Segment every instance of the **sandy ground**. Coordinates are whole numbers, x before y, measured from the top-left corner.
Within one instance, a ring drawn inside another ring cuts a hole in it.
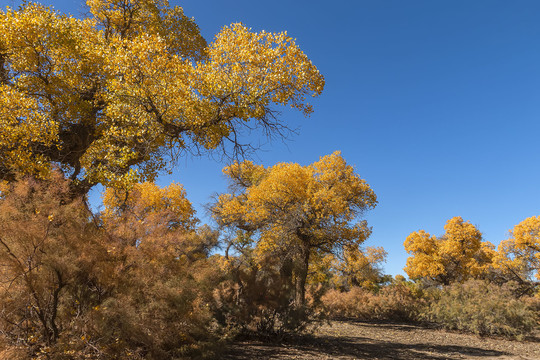
[[[272,344],[253,341],[246,341],[234,343],[223,359],[235,360],[298,359],[304,360],[323,359],[404,359],[408,360],[477,359],[497,359],[501,360],[520,359],[540,360],[540,332],[523,341],[515,341],[499,338],[482,338],[477,336],[427,328],[408,324],[355,322],[345,321],[334,321],[320,327],[310,335],[295,336],[278,344]]]

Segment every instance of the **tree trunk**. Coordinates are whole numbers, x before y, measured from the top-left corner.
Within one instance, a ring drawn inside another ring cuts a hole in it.
[[[295,306],[297,308],[303,308],[305,304],[305,286],[308,273],[309,260],[310,254],[310,247],[306,245],[302,247],[302,251],[300,255],[300,262],[298,266],[296,277]]]

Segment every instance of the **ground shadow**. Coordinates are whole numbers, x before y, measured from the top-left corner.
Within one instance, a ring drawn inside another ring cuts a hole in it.
[[[299,342],[288,341],[282,344],[266,344],[262,343],[236,346],[232,347],[224,359],[233,359],[242,360],[252,359],[293,358],[300,353],[307,358],[311,357],[315,359],[323,356],[328,358],[341,357],[348,357],[364,359],[370,359],[439,360],[448,359],[450,355],[470,356],[477,358],[492,358],[509,354],[504,352],[465,346],[409,344],[404,344],[387,341],[376,341],[359,338],[351,338],[343,337],[338,339],[334,337],[318,336],[308,341],[305,339]]]
[[[499,357],[511,354],[506,352],[462,345],[420,344],[401,343],[393,339],[376,339],[359,336],[296,335],[286,339],[278,344],[274,344],[263,342],[245,342],[233,344],[228,353],[220,358],[232,360],[242,360],[255,359],[259,360],[272,359],[327,359],[340,358],[365,359],[440,360],[454,358],[473,358],[478,359]],[[375,326],[408,331],[421,328],[415,325],[392,323],[362,323],[363,326]]]

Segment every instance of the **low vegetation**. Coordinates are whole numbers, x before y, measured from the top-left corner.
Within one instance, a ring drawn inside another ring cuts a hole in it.
[[[435,323],[447,329],[470,332],[479,335],[499,335],[520,338],[534,330],[537,325],[536,316],[533,310],[524,300],[516,298],[510,286],[499,286],[482,280],[470,280],[462,284],[453,284],[440,291],[437,297],[426,309],[421,315],[424,319]]]
[[[164,0],[88,0],[88,17],[78,19],[25,0],[19,9],[0,10],[0,358],[18,360],[63,360],[73,359],[164,360],[217,357],[227,341],[243,336],[281,338],[301,331],[317,320],[344,317],[367,321],[429,322],[445,328],[479,334],[522,338],[538,327],[540,263],[540,216],[524,219],[497,248],[484,240],[477,227],[459,216],[448,220],[441,237],[419,230],[410,234],[403,245],[410,255],[404,268],[410,280],[383,274],[386,251],[381,247],[363,247],[372,230],[363,216],[378,205],[375,191],[337,151],[310,164],[280,163],[267,167],[248,161],[236,161],[223,168],[231,187],[208,207],[215,226],[201,224],[181,184],[159,187],[153,182],[160,171],[168,169],[185,151],[199,154],[207,150],[226,157],[243,154],[252,147],[240,137],[258,128],[269,136],[287,134],[287,125],[276,117],[274,106],[287,105],[308,115],[313,109],[307,100],[322,93],[324,78],[287,33],[254,32],[238,23],[225,28],[207,45],[194,21]],[[104,186],[102,211],[92,212],[88,203],[88,191],[97,184]]]
[[[354,287],[347,291],[343,292],[339,290],[330,290],[322,297],[322,302],[328,316],[335,318],[345,317],[367,321],[376,320],[409,321],[417,321],[420,313],[425,304],[424,301],[414,289],[404,284],[396,284],[383,287],[380,291],[375,292],[358,287]]]
[[[288,217],[263,219],[259,230],[243,219],[218,231],[200,224],[182,187],[175,183],[163,189],[151,183],[138,184],[128,191],[109,188],[104,195],[104,211],[92,214],[82,199],[72,197],[70,182],[57,171],[47,180],[25,177],[3,186],[0,199],[0,342],[4,356],[14,359],[173,359],[216,356],[222,342],[241,336],[274,337],[303,330],[311,322],[327,318],[349,318],[366,321],[428,322],[444,328],[483,335],[500,335],[521,339],[538,327],[540,302],[533,280],[500,283],[504,274],[501,269],[486,265],[485,271],[462,282],[436,283],[434,277],[420,277],[414,281],[398,276],[394,279],[383,274],[380,268],[386,253],[380,248],[362,248],[351,243],[319,243],[309,249],[307,272],[301,244],[291,235],[300,230],[283,221]],[[322,159],[326,169],[339,155]],[[314,228],[310,241],[316,241],[319,229]],[[224,253],[215,251],[220,244],[225,247]]]

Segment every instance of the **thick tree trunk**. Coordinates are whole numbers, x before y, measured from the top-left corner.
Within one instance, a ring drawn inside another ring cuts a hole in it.
[[[280,269],[280,277],[282,292],[288,295],[288,300],[292,300],[293,293],[292,292],[295,287],[293,284],[293,279],[294,263],[292,257],[288,257],[283,260],[282,265]]]
[[[308,246],[303,246],[302,251],[300,255],[300,262],[299,262],[296,276],[295,307],[299,309],[304,307],[305,303],[305,286],[308,273],[309,260],[310,254],[310,250]]]

